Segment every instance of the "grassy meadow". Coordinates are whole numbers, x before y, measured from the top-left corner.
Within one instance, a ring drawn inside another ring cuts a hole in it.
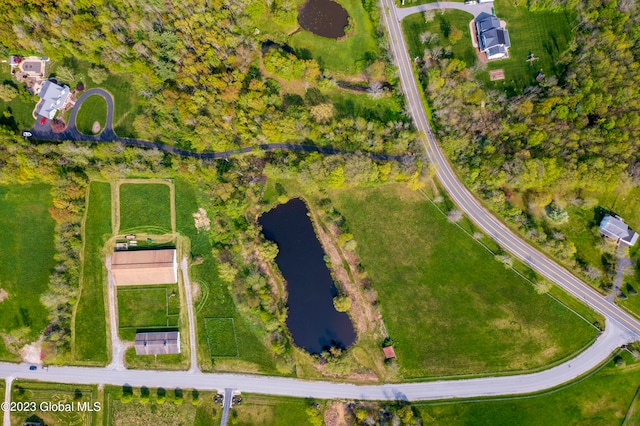
[[[520,426],[555,425],[635,425],[640,424],[640,411],[638,407],[638,395],[640,379],[640,363],[626,352],[620,354],[626,365],[617,367],[614,361],[609,361],[603,368],[581,380],[536,396],[492,399],[469,401],[413,404],[425,424],[458,425],[486,425],[499,426],[516,425]]]
[[[201,206],[198,202],[195,188],[184,180],[176,178],[176,223],[178,232],[190,239],[190,260],[199,259],[198,264],[192,264],[190,268],[190,276],[192,283],[197,283],[201,295],[195,299],[195,306],[199,364],[203,371],[223,370],[232,371],[251,371],[267,373],[277,373],[273,356],[258,336],[258,331],[254,327],[237,309],[232,299],[226,284],[217,275],[217,264],[212,255],[212,244],[208,234],[197,232],[192,214]],[[237,359],[211,357],[209,350],[205,322],[213,318],[233,318],[239,355]]]
[[[100,131],[103,130],[106,122],[107,112],[107,105],[105,100],[100,96],[94,95],[87,98],[82,104],[76,118],[76,125],[79,131],[85,134],[90,135],[96,134],[92,130],[93,123],[97,121],[100,125]]]
[[[47,209],[51,206],[50,186],[38,184],[29,186],[14,185],[10,187],[0,187],[0,226],[3,230],[0,236],[0,331],[7,339],[0,339],[0,359],[15,360],[15,353],[11,353],[5,345],[9,341],[15,342],[16,346],[21,346],[38,338],[48,323],[47,312],[40,301],[40,296],[48,290],[49,277],[55,264],[54,257],[54,222]]]
[[[305,411],[311,406],[306,399],[252,394],[242,394],[243,401],[241,405],[233,408],[230,413],[230,423],[235,425],[244,426],[265,426],[288,425],[311,425],[309,416]],[[324,403],[318,401],[321,405],[321,411],[322,411]]]
[[[140,184],[124,183],[119,186],[119,234],[141,232],[155,233],[157,234],[170,233],[172,229],[170,189],[168,185],[146,183]]]
[[[214,392],[188,389],[137,388],[106,386],[105,391],[104,415],[105,425],[114,426],[144,426],[148,425],[163,426],[173,426],[178,425],[201,426],[216,425],[220,423],[222,408],[217,404],[213,402]],[[130,402],[124,403],[122,399],[123,391],[132,393],[132,398]]]
[[[108,363],[107,338],[107,329],[105,313],[105,290],[107,274],[103,250],[103,246],[112,233],[112,216],[111,184],[102,182],[91,182],[89,190],[89,198],[83,232],[84,243],[82,277],[78,302],[74,314],[74,332],[73,349],[75,361],[95,363],[102,365]]]
[[[25,93],[21,96],[20,94],[10,101],[6,102],[0,98],[0,124],[10,127],[16,131],[23,129],[31,129],[35,123],[35,119],[31,116],[36,105],[36,96]],[[0,63],[0,84],[7,84],[12,86],[20,92],[25,90],[25,84],[20,84],[12,77],[10,67],[8,63]]]
[[[152,328],[179,327],[180,303],[177,284],[170,285],[136,286],[128,286],[118,287],[117,292],[118,314],[121,339],[134,341],[136,329]]]
[[[532,285],[498,262],[479,244],[452,224],[421,195],[398,185],[388,185],[379,188],[339,190],[331,191],[330,196],[358,243],[357,252],[379,298],[384,321],[395,346],[402,375],[408,378],[515,371],[538,368],[569,356],[587,345],[597,333],[590,325],[548,296],[536,294]],[[401,314],[408,312],[420,312],[417,316]]]
[[[13,388],[11,394],[12,401],[21,402],[35,402],[37,411],[16,411],[11,413],[11,426],[21,426],[29,421],[47,425],[72,425],[76,426],[85,425],[98,425],[102,413],[98,410],[93,412],[77,410],[67,412],[63,411],[41,410],[41,404],[44,409],[50,404],[60,403],[83,403],[92,406],[94,402],[101,403],[97,386],[83,385],[75,385],[18,380],[13,382]]]

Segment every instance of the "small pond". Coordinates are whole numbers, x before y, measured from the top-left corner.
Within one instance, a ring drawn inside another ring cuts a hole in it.
[[[288,299],[288,313],[287,324],[296,345],[311,353],[319,353],[331,346],[346,348],[355,342],[356,335],[349,316],[345,313],[336,311],[333,305],[333,297],[337,295],[337,290],[324,260],[325,253],[315,234],[305,203],[299,199],[294,199],[285,204],[277,207],[261,216],[259,220],[266,238],[278,244],[279,252],[275,260],[287,283]]]
[[[341,5],[334,1],[330,0],[307,0],[300,9],[298,19],[301,27],[306,30],[320,36],[336,39],[345,36],[345,28],[348,24],[348,13]]]

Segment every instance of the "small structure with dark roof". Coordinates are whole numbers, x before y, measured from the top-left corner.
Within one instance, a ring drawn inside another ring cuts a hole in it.
[[[383,347],[383,353],[385,357],[385,359],[389,359],[394,358],[396,357],[395,352],[392,346],[385,346],[387,347]]]
[[[605,215],[600,224],[599,230],[601,235],[613,241],[618,245],[622,243],[629,246],[633,246],[638,239],[638,234],[629,228],[627,224],[618,215],[612,216],[608,214]]]
[[[510,45],[510,41],[508,31],[502,27],[499,19],[494,16],[483,13],[477,17],[475,22],[476,26],[478,42],[480,50],[486,54],[488,60],[507,58]]]
[[[137,333],[134,344],[136,355],[151,355],[174,354],[180,354],[180,333],[177,331],[172,331],[170,332],[145,332]]]

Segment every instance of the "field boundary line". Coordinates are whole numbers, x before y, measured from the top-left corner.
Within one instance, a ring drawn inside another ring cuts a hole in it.
[[[210,320],[231,320],[235,345],[236,347],[236,356],[231,355],[227,355],[215,356],[217,358],[239,358],[239,352],[238,341],[235,326],[235,322],[233,317],[205,317],[204,320],[205,330],[207,337],[207,342],[209,350],[211,360],[214,356],[211,351],[211,345],[209,337],[208,322]]]

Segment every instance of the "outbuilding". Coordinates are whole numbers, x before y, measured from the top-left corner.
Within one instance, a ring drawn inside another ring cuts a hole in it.
[[[111,271],[116,286],[129,285],[160,284],[172,284],[177,282],[177,270],[176,249],[157,249],[155,250],[138,250],[116,251],[112,254]]]
[[[180,353],[180,333],[177,331],[171,331],[169,332],[143,332],[137,333],[134,345],[136,353],[136,355],[151,355],[174,354]]]

